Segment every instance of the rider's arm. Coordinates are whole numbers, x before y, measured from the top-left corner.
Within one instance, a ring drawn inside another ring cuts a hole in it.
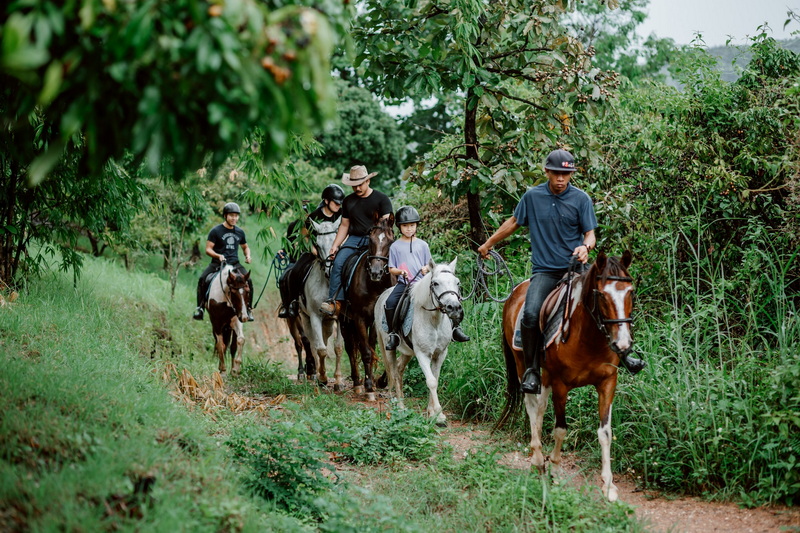
[[[573,252],[572,256],[577,256],[580,262],[585,263],[588,261],[588,252],[596,247],[596,238],[594,233],[594,229],[584,233],[583,244],[579,245]]]
[[[245,262],[247,263],[251,263],[251,255],[249,247],[247,243],[242,243],[241,247],[245,255]]]
[[[219,254],[214,251],[214,243],[211,241],[207,241],[205,249],[205,253],[209,256],[213,258],[221,261],[224,257],[222,254]]]
[[[348,235],[349,229],[349,218],[342,217],[341,222],[339,227],[331,249],[329,254],[334,255],[338,251],[339,247],[346,239]]]
[[[489,252],[495,245],[514,233],[520,226],[517,222],[516,217],[512,215],[487,239],[485,243],[478,248],[478,252],[483,258],[487,258]]]

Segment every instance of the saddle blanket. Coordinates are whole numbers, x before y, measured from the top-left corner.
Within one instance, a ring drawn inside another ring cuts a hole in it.
[[[410,335],[412,327],[413,321],[413,308],[409,307],[408,310],[403,318],[402,325],[402,336],[407,337]],[[381,327],[384,332],[389,333],[389,328],[386,319],[385,313],[382,313],[381,323]]]

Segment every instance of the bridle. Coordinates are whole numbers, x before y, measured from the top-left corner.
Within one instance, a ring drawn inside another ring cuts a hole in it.
[[[443,291],[437,295],[433,288],[433,279],[431,279],[429,289],[431,300],[434,306],[433,308],[427,308],[423,306],[422,309],[429,311],[438,311],[446,315],[446,310],[440,299],[448,294],[452,294],[461,302],[463,299],[458,291],[450,290]],[[436,274],[448,273],[455,276],[454,272],[448,269],[442,269]]]
[[[624,357],[632,351],[632,347],[622,351],[615,345],[606,325],[620,324],[627,323],[631,324],[633,321],[632,317],[610,319],[603,316],[598,304],[598,295],[602,292],[593,287],[592,306],[590,309],[584,301],[584,306],[594,321],[600,331],[606,338],[610,349],[622,357]],[[633,283],[633,279],[628,276],[610,276],[598,276],[602,281],[616,281],[628,283]]]

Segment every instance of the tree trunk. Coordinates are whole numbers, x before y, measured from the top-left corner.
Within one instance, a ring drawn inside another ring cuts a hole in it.
[[[472,88],[468,89],[465,107],[465,113],[464,132],[467,158],[473,160],[479,161],[478,142],[476,123],[477,99]],[[479,192],[470,190],[467,194],[467,200],[471,233],[472,249],[477,251],[477,247],[484,243],[487,237],[485,232],[480,209],[480,199]],[[468,164],[469,168],[474,165]]]

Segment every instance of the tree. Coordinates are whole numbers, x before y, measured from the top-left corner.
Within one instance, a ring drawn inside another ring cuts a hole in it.
[[[417,100],[445,92],[464,95],[462,137],[444,156],[417,165],[410,179],[439,187],[453,197],[467,196],[473,246],[486,239],[480,212],[500,208],[530,182],[532,168],[539,169],[545,153],[558,145],[567,145],[585,155],[589,143],[580,136],[588,114],[596,113],[617,83],[615,75],[592,67],[593,50],[567,34],[559,22],[567,7],[559,0],[484,2],[480,0],[415,0],[387,5],[379,0],[368,0],[353,32],[358,51],[356,66],[365,73],[363,81],[379,94],[390,99],[408,95]]]
[[[360,164],[366,165],[370,171],[378,171],[375,182],[384,183],[395,181],[402,173],[405,147],[404,135],[394,118],[384,111],[371,93],[365,89],[340,81],[337,84],[337,118],[335,124],[317,136],[317,140],[322,146],[324,151],[318,155],[309,154],[309,162],[320,168],[331,167],[338,170],[337,179],[353,165]]]
[[[313,130],[332,116],[334,97],[329,61],[336,36],[344,34],[351,7],[332,0],[309,0],[302,5],[246,0],[206,4],[191,0],[127,2],[92,0],[65,3],[45,0],[40,2],[14,2],[5,8],[0,26],[0,96],[2,161],[0,206],[3,246],[0,250],[0,281],[12,283],[32,238],[55,244],[75,239],[65,231],[83,204],[61,205],[62,199],[76,200],[82,187],[94,187],[99,196],[116,188],[135,189],[135,184],[110,184],[110,178],[129,179],[113,162],[131,153],[135,169],[141,161],[152,174],[180,178],[207,163],[214,167],[245,145],[256,129],[261,129],[259,158],[266,164],[283,156],[293,134]],[[99,203],[121,213],[131,205],[122,196],[105,196]],[[79,260],[64,249],[64,265],[79,267]]]

